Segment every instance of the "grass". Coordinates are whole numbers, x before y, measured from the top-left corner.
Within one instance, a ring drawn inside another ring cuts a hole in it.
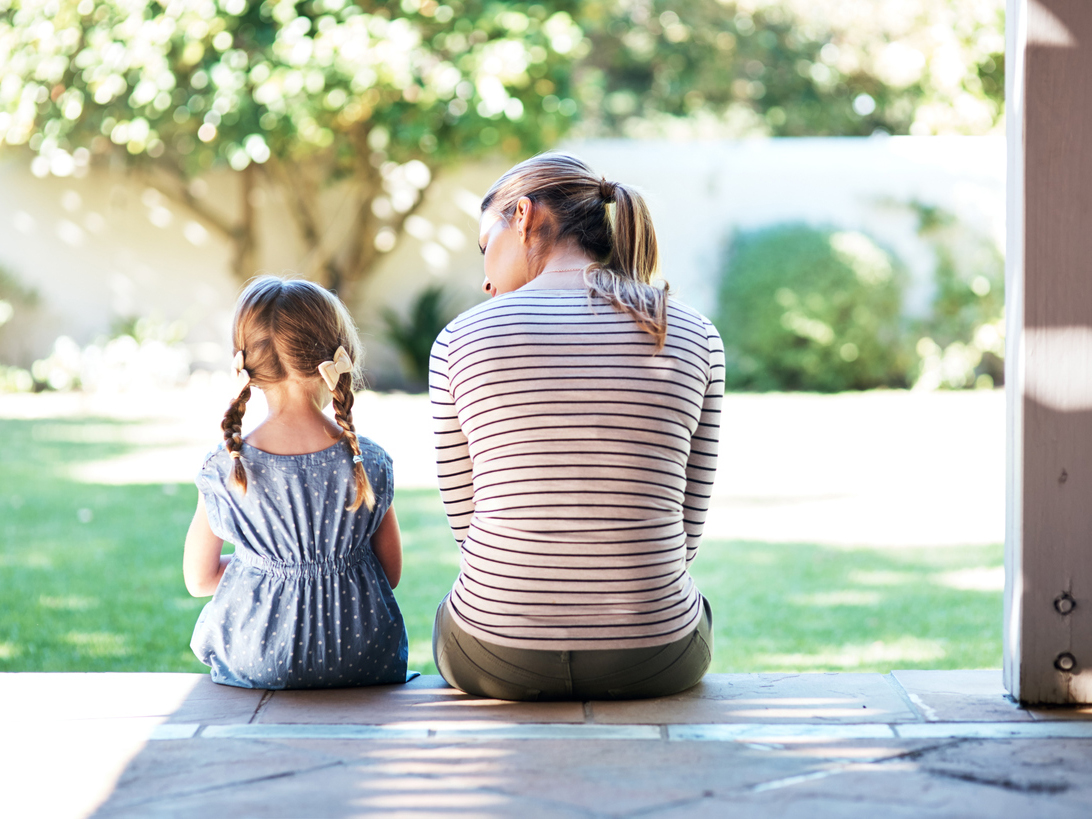
[[[187,646],[203,601],[188,597],[181,578],[181,546],[197,498],[194,487],[169,484],[112,486],[82,483],[68,477],[71,466],[133,452],[124,423],[99,420],[0,420],[0,671],[204,671]],[[888,671],[894,668],[980,668],[1001,665],[1001,593],[992,587],[1002,562],[1002,546],[916,549],[845,549],[802,544],[709,541],[704,544],[692,571],[714,609],[716,647],[713,671]],[[433,674],[430,639],[434,610],[458,572],[458,557],[435,491],[398,491],[395,501],[403,531],[405,570],[397,594],[410,632],[410,667]]]

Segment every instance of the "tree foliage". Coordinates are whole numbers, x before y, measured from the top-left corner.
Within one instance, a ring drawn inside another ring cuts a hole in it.
[[[1004,0],[678,0],[617,0],[586,5],[578,20],[593,46],[578,69],[585,128],[591,132],[646,136],[674,135],[729,136],[767,135],[788,136],[868,135],[878,130],[896,134],[985,133],[998,128],[1003,112],[1004,72]]]
[[[845,135],[874,133],[985,133],[997,127],[1003,112],[1003,0],[552,0],[536,3],[483,0],[104,0],[0,0],[0,142],[31,149],[35,174],[77,175],[95,160],[119,159],[232,242],[234,271],[242,278],[253,273],[258,248],[253,192],[259,185],[280,190],[306,251],[301,272],[342,291],[367,274],[380,254],[392,248],[439,168],[463,159],[499,152],[518,158],[551,146],[577,122],[582,135]],[[217,165],[232,168],[240,184],[237,207],[207,201],[195,180]],[[337,219],[330,222],[320,204],[324,191],[340,183],[347,192]]]
[[[28,145],[37,155],[32,168],[40,175],[76,173],[96,157],[121,156],[167,194],[191,207],[235,243],[235,271],[244,278],[253,271],[255,232],[250,193],[261,177],[284,192],[310,259],[308,274],[335,288],[353,282],[370,267],[377,254],[391,248],[407,216],[416,208],[436,169],[449,161],[500,149],[517,156],[552,145],[577,112],[569,90],[570,65],[583,37],[562,4],[495,3],[472,0],[349,3],[344,0],[107,0],[34,0],[12,3],[0,0],[0,136],[10,145]],[[242,214],[236,220],[197,198],[189,182],[219,163],[240,173]],[[317,204],[322,189],[350,180],[351,202],[339,236],[330,236]]]

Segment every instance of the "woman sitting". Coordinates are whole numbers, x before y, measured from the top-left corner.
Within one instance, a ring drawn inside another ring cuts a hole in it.
[[[453,532],[461,548],[461,573],[437,612],[433,636],[434,661],[447,683],[468,693],[511,700],[627,699],[669,695],[696,685],[709,667],[712,645],[711,609],[687,571],[698,550],[714,478],[723,386],[723,346],[713,324],[651,283],[659,260],[654,229],[644,200],[629,187],[602,179],[573,156],[553,152],[520,163],[497,181],[483,200],[479,234],[490,300],[457,317],[440,335],[433,348],[431,384],[441,493]]]

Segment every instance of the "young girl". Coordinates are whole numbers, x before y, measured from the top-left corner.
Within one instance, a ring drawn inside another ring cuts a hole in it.
[[[221,422],[225,440],[207,459],[197,477],[199,502],[184,545],[184,578],[192,596],[214,595],[197,622],[190,646],[217,683],[263,689],[334,687],[405,682],[408,647],[406,629],[392,590],[399,581],[402,563],[400,533],[392,505],[393,480],[391,459],[381,447],[355,433],[352,419],[353,387],[361,385],[362,350],[350,315],[338,298],[309,281],[263,277],[252,282],[239,298],[233,328],[237,393]],[[269,404],[269,417],[243,440],[240,423],[253,385],[261,388]],[[235,544],[234,555],[221,555],[224,540]],[[333,399],[334,421],[322,411]]]

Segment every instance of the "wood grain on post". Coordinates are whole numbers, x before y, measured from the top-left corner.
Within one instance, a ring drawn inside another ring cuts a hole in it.
[[[1006,270],[1008,454],[1004,667],[1006,688],[1024,703],[1092,703],[1092,4],[1084,0],[1009,0],[1007,11],[1008,240]]]

